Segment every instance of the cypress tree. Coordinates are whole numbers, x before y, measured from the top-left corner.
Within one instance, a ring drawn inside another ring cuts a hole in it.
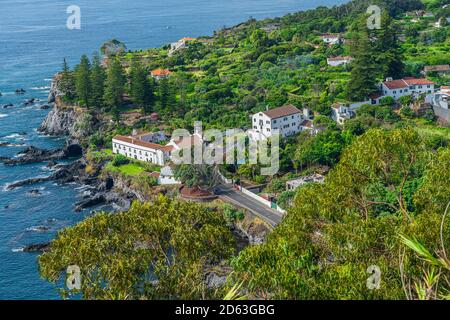
[[[122,104],[125,85],[126,79],[124,73],[123,67],[118,59],[113,59],[107,71],[107,75],[105,84],[104,101],[107,106],[111,108],[120,106]]]
[[[93,58],[91,73],[91,104],[96,107],[99,108],[103,107],[104,103],[103,99],[105,82],[106,76],[104,69],[101,65],[99,56],[96,53]]]
[[[400,46],[398,38],[398,28],[390,15],[385,11],[382,16],[381,27],[379,30],[375,29],[373,37],[377,39],[376,52],[377,50],[376,59],[377,63],[381,67],[380,71],[383,78],[391,77],[396,78],[401,78],[404,74],[404,64],[403,62],[404,58]]]
[[[77,96],[79,100],[80,104],[89,107],[90,102],[91,86],[90,71],[91,67],[90,62],[87,56],[83,55],[81,58],[80,63],[75,70],[75,84]]]
[[[131,68],[131,74],[130,95],[134,103],[142,109],[144,113],[149,113],[152,109],[154,97],[153,96],[153,87],[152,83],[148,79],[146,70],[142,66],[139,62],[133,62]]]
[[[63,63],[62,70],[60,74],[60,79],[58,83],[58,89],[62,92],[63,96],[63,99],[67,101],[72,101],[76,96],[75,83],[73,73],[72,73],[68,64],[66,58],[64,58]]]
[[[162,112],[166,112],[170,111],[170,109],[171,97],[170,99],[171,93],[170,86],[169,82],[167,78],[164,78],[159,81],[158,86],[159,84],[159,105],[160,109]]]
[[[348,85],[347,90],[348,98],[352,101],[362,101],[366,99],[368,95],[376,91],[376,81],[377,67],[376,62],[374,59],[374,51],[373,44],[369,37],[368,30],[366,27],[365,20],[363,20],[358,29],[352,48],[352,55],[354,59],[352,63],[351,79]]]

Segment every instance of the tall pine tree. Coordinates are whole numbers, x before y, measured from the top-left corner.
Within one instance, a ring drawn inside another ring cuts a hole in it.
[[[122,104],[124,91],[126,80],[124,73],[123,67],[118,59],[113,59],[107,71],[107,76],[105,84],[104,101],[109,108],[118,107]]]
[[[350,101],[363,101],[367,99],[368,95],[376,91],[376,83],[377,67],[374,55],[374,49],[373,44],[369,36],[368,30],[366,26],[366,20],[362,19],[358,25],[353,42],[351,53],[354,59],[352,63],[351,79],[347,88],[347,94]]]
[[[64,100],[70,102],[71,102],[75,99],[76,95],[75,82],[73,72],[71,72],[70,68],[67,62],[66,58],[64,58],[63,63],[62,70],[60,74],[60,78],[58,82],[58,90],[62,93],[63,99]]]
[[[158,82],[159,100],[159,107],[161,112],[168,113],[171,111],[171,103],[173,99],[171,98],[172,92],[169,81],[167,78],[163,78]]]
[[[154,100],[153,87],[153,83],[148,79],[146,70],[142,66],[139,62],[133,62],[131,66],[131,72],[130,95],[133,102],[143,110],[143,113],[150,113],[152,110]]]
[[[80,103],[83,106],[89,107],[90,103],[91,86],[90,71],[91,67],[90,62],[87,56],[83,55],[81,58],[80,63],[75,69],[75,84],[77,96]]]
[[[91,103],[93,107],[102,108],[104,105],[103,97],[104,95],[104,90],[106,75],[104,70],[100,62],[100,57],[96,54],[94,54],[92,66],[91,71]]]
[[[381,78],[393,77],[395,80],[404,76],[404,65],[403,61],[404,59],[398,39],[398,31],[399,29],[392,18],[387,11],[384,11],[382,16],[380,29],[373,29],[372,36],[376,41],[376,62],[381,68],[379,69]]]

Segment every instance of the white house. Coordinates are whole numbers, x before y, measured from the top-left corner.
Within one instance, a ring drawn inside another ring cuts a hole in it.
[[[349,56],[336,56],[338,57],[333,57],[327,58],[327,64],[330,66],[337,66],[344,65],[350,63],[353,58]]]
[[[181,184],[181,182],[177,180],[174,176],[174,174],[171,167],[170,166],[166,166],[162,168],[158,179],[158,184],[163,185],[172,185]]]
[[[431,65],[429,66],[425,66],[423,72],[423,74],[428,75],[426,74],[432,73],[436,73],[440,76],[450,75],[450,65]]]
[[[325,179],[326,178],[322,175],[318,174],[315,173],[308,176],[292,180],[286,182],[286,190],[289,191],[295,190],[299,187],[308,183],[324,183]]]
[[[389,96],[397,100],[403,96],[417,95],[424,94],[430,94],[434,92],[435,83],[429,80],[425,79],[421,79],[409,77],[401,79],[397,80],[394,80],[391,78],[386,79],[386,81],[382,82],[380,86],[384,96]]]
[[[353,117],[354,113],[349,106],[340,103],[336,103],[332,105],[331,109],[332,111],[331,118],[339,124],[344,124],[344,122],[352,117]]]
[[[142,140],[137,137],[129,136],[122,136],[118,135],[120,136],[116,136],[112,139],[113,153],[116,154],[121,154],[129,158],[133,159],[152,163],[160,166],[164,166],[170,159],[173,148],[172,146],[165,146],[158,144],[153,143]]]
[[[169,77],[172,73],[170,70],[166,69],[154,69],[156,70],[152,70],[150,74],[152,75],[150,76],[157,80],[161,80],[161,79]]]
[[[174,52],[175,52],[182,49],[188,48],[188,43],[196,40],[196,38],[185,37],[173,43],[171,43],[169,52],[169,56],[172,56]]]
[[[258,140],[270,138],[275,130],[279,130],[279,134],[283,137],[287,137],[298,133],[302,130],[300,125],[304,118],[302,113],[299,109],[292,105],[288,105],[258,113],[252,116],[252,130],[253,132],[252,137]]]
[[[435,115],[440,119],[446,122],[450,122],[450,110],[449,106],[450,102],[450,86],[442,86],[438,92],[430,94],[426,96],[425,101],[426,102],[432,105]]]
[[[321,37],[324,42],[328,44],[333,45],[339,44],[342,42],[342,38],[340,34],[322,34]]]

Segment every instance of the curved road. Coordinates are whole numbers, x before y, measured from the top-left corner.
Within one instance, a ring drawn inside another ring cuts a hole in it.
[[[277,225],[282,221],[283,215],[277,211],[273,209],[267,207],[252,198],[233,188],[227,187],[222,186],[219,198],[226,202],[242,208],[247,209],[273,227]]]

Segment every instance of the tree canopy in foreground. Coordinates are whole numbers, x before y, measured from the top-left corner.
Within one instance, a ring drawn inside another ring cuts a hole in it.
[[[161,196],[155,203],[134,203],[130,211],[114,214],[100,213],[74,226],[61,231],[51,245],[51,251],[43,254],[39,259],[40,273],[46,279],[52,282],[56,282],[66,277],[67,266],[76,265],[81,269],[82,283],[81,294],[84,299],[204,299],[210,297],[212,293],[206,287],[204,280],[204,269],[229,257],[234,251],[234,241],[222,214],[195,203],[173,201]],[[64,297],[68,292],[61,289]]]

